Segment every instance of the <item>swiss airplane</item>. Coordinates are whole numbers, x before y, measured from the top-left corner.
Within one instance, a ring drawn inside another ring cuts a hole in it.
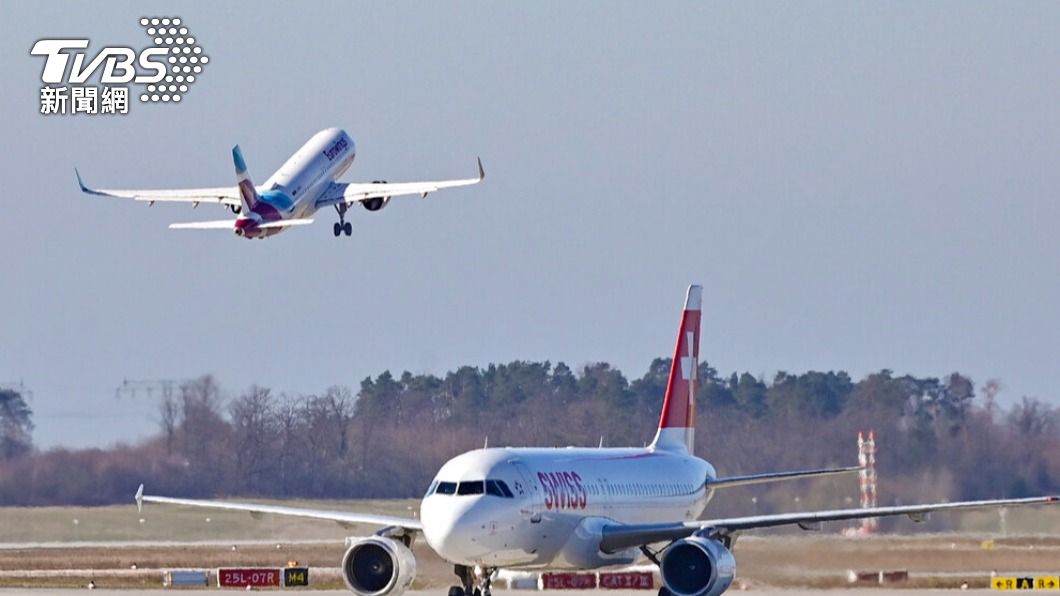
[[[492,576],[497,569],[588,569],[631,564],[643,556],[659,566],[663,584],[660,595],[701,596],[722,594],[735,577],[734,543],[741,532],[791,524],[814,530],[823,522],[903,514],[918,522],[934,511],[1059,503],[1058,496],[818,511],[701,519],[701,515],[715,491],[735,486],[857,472],[857,467],[719,477],[711,464],[693,454],[695,393],[701,311],[701,287],[693,285],[688,289],[658,429],[652,444],[643,448],[483,448],[459,455],[442,466],[422,499],[420,519],[327,510],[143,495],[142,484],[135,497],[138,507],[149,502],[295,516],[383,527],[374,536],[351,539],[340,568],[348,589],[361,596],[398,596],[411,585],[417,568],[411,545],[420,533],[433,550],[452,564],[461,584],[450,588],[448,596],[490,596]]]
[[[93,189],[86,186],[76,170],[79,185],[83,193],[100,196],[131,199],[152,205],[157,202],[186,202],[196,207],[202,203],[217,203],[229,208],[238,218],[231,219],[170,224],[171,229],[226,229],[245,238],[264,238],[278,233],[290,227],[312,223],[312,215],[321,208],[334,207],[340,220],[333,225],[334,236],[352,235],[352,224],[345,219],[348,208],[357,202],[369,211],[380,211],[396,196],[417,195],[425,198],[429,193],[443,189],[476,184],[486,176],[479,159],[477,178],[424,182],[391,183],[384,181],[366,183],[340,182],[336,181],[353,163],[356,153],[354,141],[344,130],[329,128],[316,133],[297,151],[260,187],[251,182],[245,161],[238,145],[232,149],[237,185],[221,187],[154,190],[137,190]]]

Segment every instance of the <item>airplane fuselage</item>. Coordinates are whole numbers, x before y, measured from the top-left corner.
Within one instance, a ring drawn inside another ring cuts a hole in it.
[[[316,133],[263,183],[259,201],[246,213],[241,213],[234,224],[239,235],[249,238],[267,237],[279,233],[285,227],[260,228],[259,224],[287,219],[307,218],[316,212],[318,199],[326,189],[349,169],[355,158],[356,151],[353,139],[343,129],[329,128]]]
[[[575,448],[547,449],[494,448],[471,451],[450,460],[440,469],[421,505],[424,536],[432,548],[448,561],[471,566],[520,568],[583,569],[631,563],[641,555],[636,548],[607,555],[599,550],[599,528],[608,523],[658,523],[697,519],[713,495],[703,486],[717,475],[710,463],[691,455],[647,448],[597,449]]]

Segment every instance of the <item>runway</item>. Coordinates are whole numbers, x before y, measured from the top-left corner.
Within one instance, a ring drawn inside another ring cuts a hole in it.
[[[868,588],[856,590],[780,590],[770,588],[761,590],[730,591],[735,594],[745,593],[760,596],[793,596],[815,594],[827,594],[831,596],[906,596],[917,594],[953,595],[957,593],[952,590],[897,590],[882,588]],[[549,596],[584,596],[603,593],[609,596],[654,596],[655,590],[613,590],[599,591],[595,590],[583,591],[550,591],[543,593]],[[79,595],[84,596],[86,590],[42,590],[0,589],[0,596],[38,596],[43,593],[67,596]],[[538,593],[524,590],[493,590],[494,596],[530,596]],[[92,590],[92,596],[129,596],[130,590]],[[318,594],[349,594],[349,592],[338,590],[298,590],[299,594],[309,595]],[[419,590],[404,593],[409,596],[437,596],[446,592],[442,590]],[[958,594],[991,594],[992,590],[961,590]],[[160,588],[157,592],[167,592]],[[137,589],[137,594],[145,591]]]

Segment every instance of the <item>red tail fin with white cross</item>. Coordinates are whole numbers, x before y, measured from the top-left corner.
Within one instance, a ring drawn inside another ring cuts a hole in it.
[[[688,289],[671,368],[657,435],[651,445],[653,449],[691,453],[693,449],[695,418],[695,396],[698,379],[698,361],[702,292],[702,286],[692,284]]]

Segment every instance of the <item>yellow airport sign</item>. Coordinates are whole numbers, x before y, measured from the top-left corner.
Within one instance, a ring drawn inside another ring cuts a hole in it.
[[[991,587],[996,590],[1060,590],[1060,577],[1056,576],[1043,576],[1039,577],[994,577],[991,581]]]

